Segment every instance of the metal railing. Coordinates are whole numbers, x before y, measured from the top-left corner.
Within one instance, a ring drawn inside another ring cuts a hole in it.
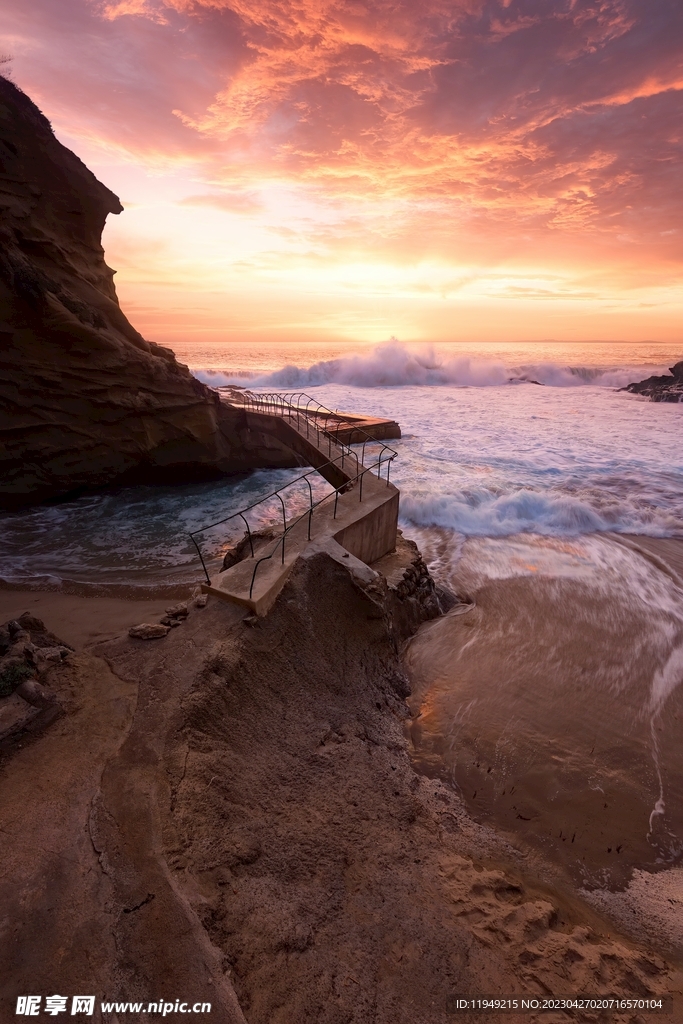
[[[256,393],[246,390],[231,394],[231,401],[241,401],[247,410],[278,416],[284,419],[296,420],[296,427],[303,435],[305,426],[305,437],[310,440],[315,431],[316,447],[321,448],[321,436],[328,439],[328,455],[331,455],[332,441],[350,453],[356,455],[349,446],[340,441],[338,436],[340,431],[350,429],[352,437],[357,434],[363,435],[362,446],[361,464],[363,464],[366,444],[370,442],[380,444],[394,459],[398,453],[388,445],[375,438],[362,428],[350,421],[337,411],[331,410],[305,392],[294,392],[278,393],[274,392]],[[336,427],[328,430],[329,418],[336,420]],[[305,405],[299,404],[305,399]]]
[[[308,540],[311,540],[311,524],[313,511],[334,496],[333,518],[336,520],[339,494],[346,492],[349,486],[360,480],[359,493],[359,502],[362,502],[362,485],[364,475],[373,470],[375,466],[380,467],[379,462],[368,467],[364,467],[359,474],[342,487],[336,488],[331,492],[320,499],[305,512],[283,529],[283,533],[277,539],[272,551],[268,555],[264,555],[256,561],[252,575],[249,592],[249,598],[251,599],[258,569],[263,562],[269,560],[276,554],[279,547],[281,547],[281,565],[285,560],[285,547],[287,536],[302,520],[308,517]]]
[[[258,559],[254,567],[249,593],[251,599],[258,569],[262,562],[270,560],[281,545],[281,560],[284,565],[286,538],[293,528],[308,516],[308,540],[311,540],[311,527],[313,512],[334,496],[333,518],[336,519],[339,494],[348,491],[358,483],[359,502],[362,502],[364,476],[376,468],[378,481],[382,479],[382,469],[386,468],[386,485],[389,485],[391,463],[398,453],[393,448],[352,424],[352,437],[357,431],[363,435],[361,459],[353,448],[335,437],[334,442],[340,453],[314,469],[310,470],[241,510],[212,523],[205,525],[189,534],[200,559],[207,583],[212,582],[197,538],[206,531],[239,518],[245,523],[251,556],[255,559],[253,537],[246,513],[275,498],[280,501],[283,519],[283,531],[270,553]],[[313,440],[308,431],[315,430],[315,446],[322,453],[321,436],[328,439],[328,455],[332,452],[332,431],[327,430],[328,421],[333,415],[338,421],[335,434],[348,422],[341,413],[333,412],[317,402],[315,411],[309,411],[310,404],[315,401],[303,392],[286,394],[268,393],[261,396],[244,390],[239,396],[246,408],[286,418],[296,419],[297,430],[303,434],[304,425],[308,439]],[[354,457],[356,473],[315,503],[309,477],[319,474],[326,468],[334,465],[343,470],[345,460]],[[308,485],[309,507],[287,526],[286,506],[281,493],[303,481]],[[365,467],[364,462],[367,443],[381,445],[377,462]],[[294,397],[308,399],[307,405],[294,404],[288,399]],[[322,432],[318,420],[321,409],[324,420]]]

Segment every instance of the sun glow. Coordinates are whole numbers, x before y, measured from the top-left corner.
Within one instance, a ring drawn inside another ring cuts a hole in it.
[[[39,18],[11,4],[3,47],[15,55],[14,76],[41,104],[62,139],[122,198],[125,212],[108,223],[103,240],[124,307],[146,335],[163,343],[191,336],[380,340],[393,334],[418,340],[568,337],[679,340],[681,315],[680,118],[681,113],[680,40],[666,18],[654,22],[644,0],[563,0],[551,10],[540,0],[455,0],[403,5],[271,0],[138,0],[102,4],[76,0],[65,26],[56,0],[44,0]]]

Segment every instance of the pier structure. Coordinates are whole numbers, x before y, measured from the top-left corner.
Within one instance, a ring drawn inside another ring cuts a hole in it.
[[[256,394],[239,388],[224,389],[221,399],[243,409],[245,429],[273,436],[313,469],[251,506],[191,534],[200,556],[205,574],[204,591],[249,608],[254,614],[263,615],[271,607],[298,558],[314,550],[324,550],[347,565],[359,562],[368,565],[395,549],[400,493],[390,479],[391,465],[398,453],[385,442],[401,435],[397,422],[329,410],[306,394]],[[242,549],[243,558],[211,575],[200,550],[202,533],[240,518],[247,529]],[[274,499],[282,514],[274,529],[253,533],[246,514],[254,508]],[[286,491],[295,484],[308,495],[307,507],[297,515],[287,516]],[[310,477],[317,472],[333,487],[331,491],[315,501]]]

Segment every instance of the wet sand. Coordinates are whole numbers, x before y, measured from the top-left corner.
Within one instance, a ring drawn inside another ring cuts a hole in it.
[[[543,879],[519,843],[472,819],[451,786],[414,772],[402,734],[406,711],[396,635],[378,609],[378,592],[362,593],[339,566],[318,561],[295,572],[269,617],[255,625],[229,604],[211,600],[164,640],[144,645],[125,636],[126,624],[160,609],[153,603],[39,594],[3,593],[13,616],[30,609],[56,631],[60,615],[71,631],[64,640],[119,631],[119,639],[98,644],[51,670],[49,685],[63,703],[66,715],[44,736],[17,748],[3,765],[2,820],[11,840],[5,851],[3,897],[13,937],[8,947],[7,992],[24,991],[38,974],[48,986],[148,998],[165,987],[222,1002],[221,1021],[384,1024],[449,1024],[449,1001],[455,994],[604,992],[640,995],[680,991],[682,978],[674,962],[628,940],[607,921],[602,907],[566,897]],[[512,1015],[509,1021],[560,1023],[566,1015]],[[631,1014],[610,1017],[616,1023],[638,1020]]]
[[[411,736],[414,762],[425,774],[442,779],[458,791],[475,820],[495,825],[526,851],[541,873],[563,877],[570,890],[595,893],[593,904],[608,909],[610,892],[623,894],[613,907],[616,916],[642,924],[652,906],[650,929],[682,952],[680,922],[683,898],[681,873],[672,872],[683,860],[683,750],[680,743],[683,702],[683,598],[678,572],[683,558],[683,541],[596,536],[566,540],[528,537],[468,540],[451,582],[474,603],[422,627],[406,654],[413,686]],[[667,877],[644,886],[641,877],[643,869],[649,879],[666,870]]]
[[[124,634],[130,626],[143,622],[158,622],[164,614],[165,608],[176,602],[166,597],[148,600],[102,597],[87,597],[51,591],[0,589],[0,622],[17,617],[26,611],[45,621],[50,629],[63,640],[77,649]]]

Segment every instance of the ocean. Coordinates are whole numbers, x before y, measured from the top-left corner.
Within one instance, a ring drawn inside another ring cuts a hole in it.
[[[177,347],[177,354],[199,379],[215,386],[233,382],[258,389],[304,389],[331,408],[396,418],[403,430],[391,476],[401,491],[401,526],[424,546],[435,571],[443,573],[465,537],[502,537],[520,534],[560,537],[609,532],[683,538],[683,405],[655,404],[617,390],[624,384],[667,369],[683,353],[667,344],[573,343],[407,346],[395,340],[375,347],[336,344],[270,345],[195,343]],[[184,585],[201,574],[188,532],[245,506],[298,475],[300,471],[260,471],[233,480],[171,487],[131,487],[1,517],[0,579],[14,585],[56,588],[78,586],[106,593],[132,589],[145,592]],[[236,534],[214,531],[206,536],[209,553],[216,558]],[[277,514],[268,506],[251,520],[257,528]]]

